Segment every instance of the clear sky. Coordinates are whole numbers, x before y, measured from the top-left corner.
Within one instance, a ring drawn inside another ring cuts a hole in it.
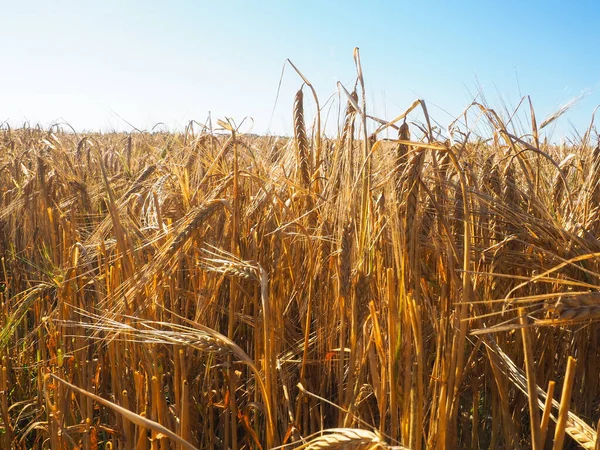
[[[470,103],[481,88],[489,104],[499,110],[516,105],[522,95],[531,94],[539,123],[563,104],[585,92],[585,96],[553,129],[555,138],[573,136],[573,127],[583,133],[596,105],[600,104],[600,1],[326,1],[60,1],[0,1],[0,87],[0,120],[19,126],[25,121],[46,126],[55,121],[68,121],[76,130],[131,130],[125,120],[143,130],[163,121],[170,129],[181,129],[192,119],[204,123],[210,110],[213,119],[231,117],[239,122],[246,116],[254,118],[252,133],[292,133],[291,114],[294,93],[303,83],[288,67],[284,72],[278,103],[274,103],[285,59],[289,57],[315,86],[322,104],[337,93],[337,80],[351,87],[355,76],[352,48],[360,47],[367,90],[369,112],[389,120],[402,112],[418,97],[427,100],[431,115],[444,127]],[[337,100],[333,99],[330,117],[337,117]],[[332,119],[327,130],[336,129]]]

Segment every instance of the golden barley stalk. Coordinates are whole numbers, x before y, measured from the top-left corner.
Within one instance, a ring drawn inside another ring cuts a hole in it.
[[[332,428],[321,431],[322,434],[311,439],[296,449],[315,450],[339,449],[364,450],[388,449],[391,447],[381,439],[374,433],[368,430],[348,428]]]
[[[295,98],[293,111],[294,125],[294,135],[296,143],[297,153],[297,166],[300,179],[304,188],[309,190],[311,181],[311,159],[310,148],[305,125],[303,101],[303,93],[301,88],[296,94]]]

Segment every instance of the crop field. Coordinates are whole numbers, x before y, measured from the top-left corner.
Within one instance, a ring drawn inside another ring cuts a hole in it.
[[[304,105],[319,103],[310,83],[302,85],[295,98],[280,100],[293,109],[294,137],[245,135],[226,119],[207,127],[193,123],[183,132],[77,133],[67,128],[1,127],[0,139],[0,449],[390,449],[487,449],[598,448],[596,428],[600,415],[600,237],[600,152],[593,126],[567,145],[552,145],[543,136],[556,115],[541,123],[527,97],[519,106],[520,125],[482,103],[474,103],[441,134],[427,111],[427,102],[417,101],[396,119],[370,117],[358,58],[358,77],[354,92],[340,91],[342,105],[337,136],[325,136],[320,115]],[[471,131],[467,118],[474,116],[485,133]]]

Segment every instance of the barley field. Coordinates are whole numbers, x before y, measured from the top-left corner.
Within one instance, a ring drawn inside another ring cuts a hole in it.
[[[592,126],[568,145],[553,145],[543,138],[547,123],[538,122],[528,97],[519,105],[529,120],[519,126],[484,104],[474,103],[442,133],[434,128],[425,101],[417,101],[394,120],[370,116],[358,57],[356,90],[340,90],[344,104],[337,136],[324,135],[320,114],[304,109],[308,98],[319,103],[310,83],[301,85],[294,99],[283,99],[293,111],[294,137],[243,135],[226,119],[211,127],[191,123],[184,132],[76,133],[66,127],[0,129],[0,449],[395,449],[599,448],[596,430],[600,414],[599,328],[600,306],[600,149]],[[472,132],[465,119],[474,113],[488,134]]]

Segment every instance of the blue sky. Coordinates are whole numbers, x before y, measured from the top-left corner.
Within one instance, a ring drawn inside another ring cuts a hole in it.
[[[181,129],[192,119],[204,123],[210,110],[213,119],[231,117],[240,122],[245,116],[253,117],[252,132],[292,133],[291,114],[294,92],[303,84],[288,66],[284,72],[278,102],[274,104],[285,59],[289,57],[315,86],[322,104],[332,97],[328,130],[334,133],[337,114],[337,80],[351,87],[356,74],[352,57],[353,47],[360,47],[370,113],[389,120],[402,112],[418,97],[427,100],[431,116],[445,127],[470,103],[481,88],[489,105],[500,111],[515,106],[523,94],[531,95],[539,122],[567,102],[585,92],[585,97],[550,129],[554,139],[573,135],[573,128],[583,132],[596,105],[600,104],[600,2],[518,1],[280,1],[164,2],[142,1],[58,1],[1,2],[0,38],[3,43],[0,71],[0,121],[8,120],[14,127],[26,121],[47,125],[64,119],[78,130],[131,130],[125,120],[144,130],[161,121],[172,129]],[[307,116],[314,115],[313,103],[307,103]]]

